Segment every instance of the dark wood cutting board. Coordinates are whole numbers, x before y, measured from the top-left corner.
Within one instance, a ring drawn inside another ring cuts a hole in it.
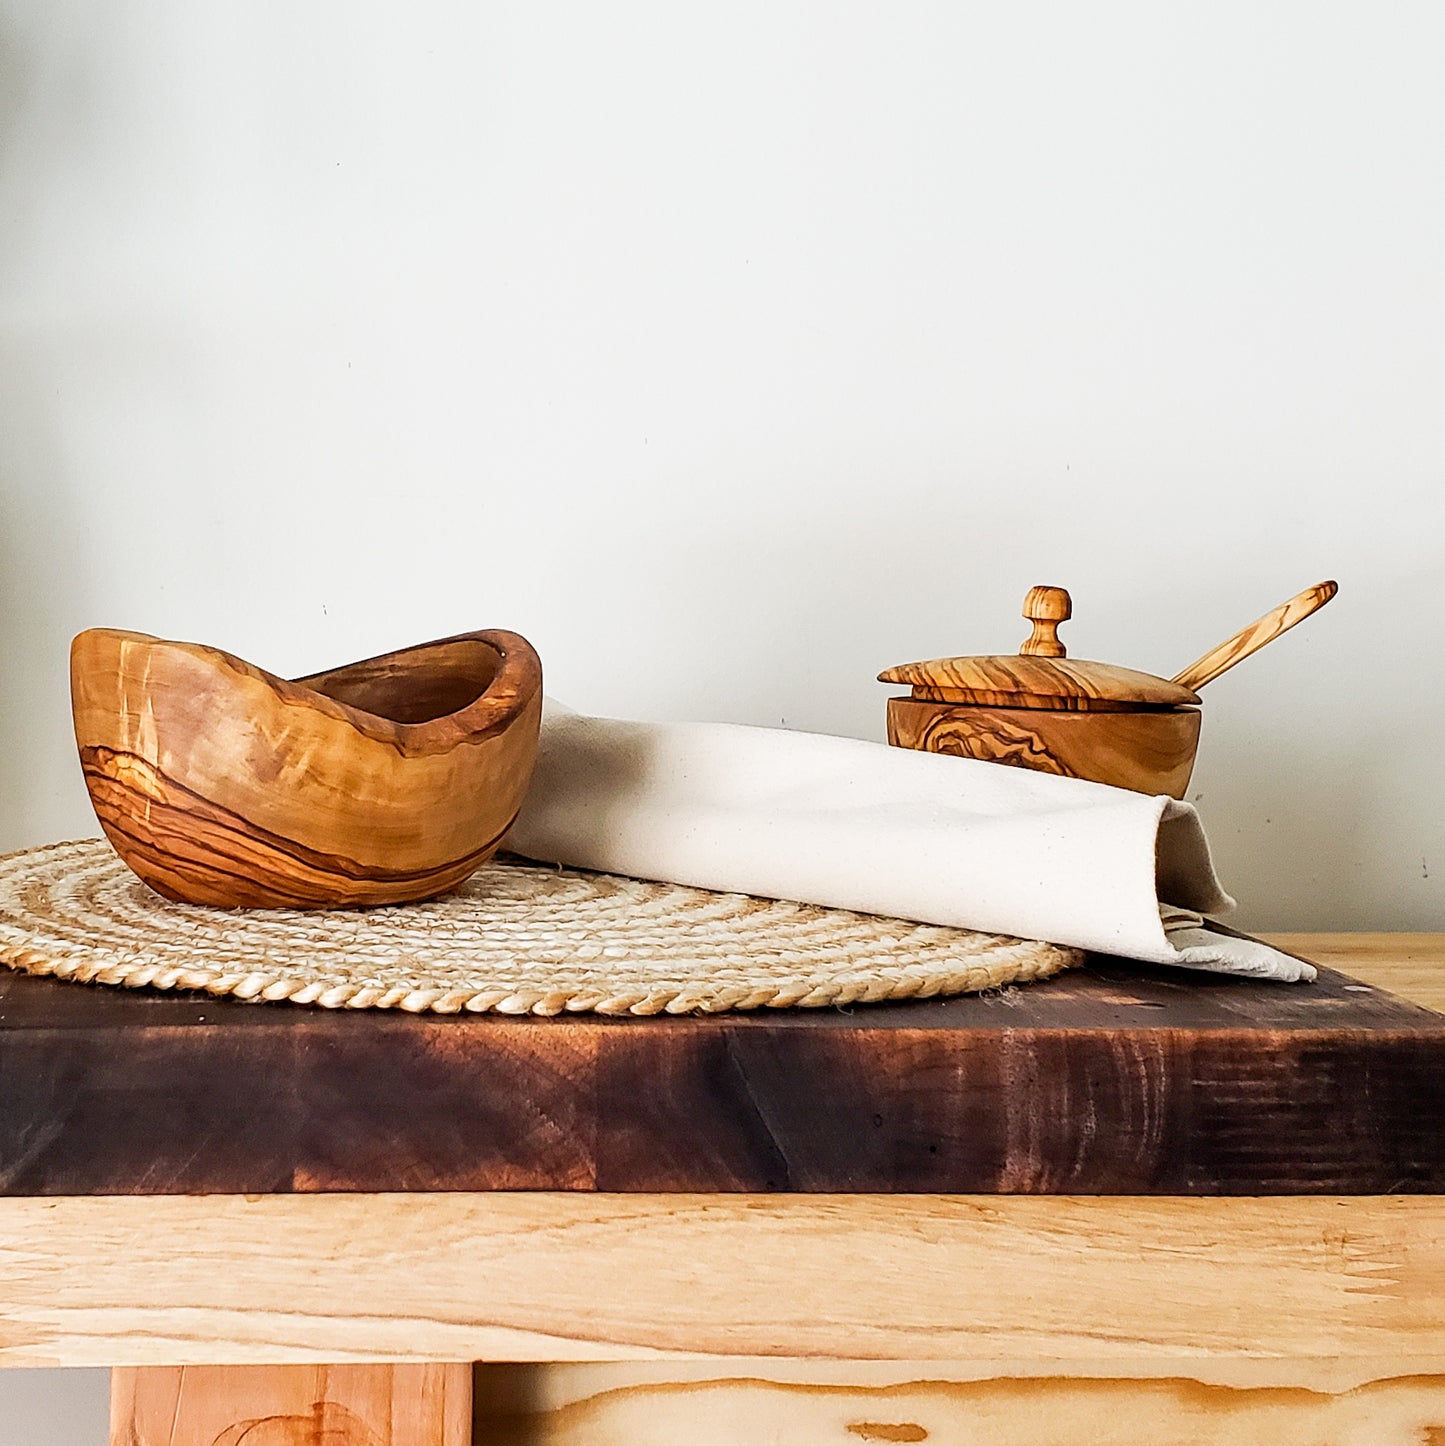
[[[11,1195],[440,1190],[724,1191],[1279,1194],[1445,1192],[1445,1017],[1323,969],[1315,986],[1254,983],[1099,958],[1050,982],[948,1001],[713,1017],[652,1019],[444,1017],[339,1011],[67,984],[0,971],[0,1193]]]

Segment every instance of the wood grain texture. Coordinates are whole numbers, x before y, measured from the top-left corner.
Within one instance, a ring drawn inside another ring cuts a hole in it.
[[[943,659],[898,665],[879,674],[879,681],[910,686],[913,696],[947,702],[1068,712],[1095,712],[1191,706],[1201,701],[1194,692],[1152,675],[1105,663],[1061,657],[1000,655]]]
[[[372,1365],[202,1366],[119,1368],[112,1372],[110,1446],[470,1446],[472,1373],[470,1364],[376,1364]]]
[[[1202,719],[1198,709],[1094,712],[1061,712],[1030,708],[958,705],[915,698],[889,698],[887,706],[887,738],[895,746],[1022,767],[1068,777],[1081,778],[1147,793],[1184,797],[1193,768]]]
[[[71,647],[73,721],[85,777],[100,824],[119,854],[145,882],[170,899],[227,907],[315,907],[391,903],[430,897],[455,887],[495,852],[520,807],[535,759],[541,708],[541,666],[526,640],[506,632],[467,633],[289,683],[217,649],[105,629],[81,633]]]
[[[833,1357],[663,1357],[625,1361],[479,1362],[473,1365],[475,1415],[479,1419],[551,1414],[620,1387],[681,1387],[748,1382],[787,1387],[899,1388],[925,1381],[952,1386],[1005,1380],[1048,1382],[1057,1379],[1138,1382],[1183,1378],[1208,1386],[1244,1391],[1259,1388],[1308,1389],[1337,1397],[1377,1382],[1406,1377],[1433,1377],[1445,1373],[1445,1363],[1436,1355],[1413,1356],[1199,1355],[1185,1357],[1116,1355],[1105,1361],[1081,1356],[1055,1357],[991,1356],[985,1353],[955,1359],[919,1360],[849,1359]]]
[[[1067,659],[1065,646],[1058,637],[1058,625],[1072,615],[1072,603],[1066,589],[1038,585],[1027,593],[1022,613],[1034,629],[1017,656],[991,655],[953,657],[898,665],[879,674],[879,681],[909,685],[916,699],[1000,707],[1071,711],[1170,708],[1199,704],[1198,694],[1174,681],[1106,663]]]
[[[1445,933],[1334,932],[1330,933],[1279,933],[1266,936],[1269,942],[1286,951],[1337,969],[1356,980],[1445,1014]]]
[[[896,746],[1022,767],[1182,799],[1192,771],[1200,730],[1197,693],[1179,683],[1114,665],[1069,659],[1058,637],[1059,623],[1071,616],[1071,601],[1065,589],[1041,586],[1029,590],[1023,611],[1034,629],[1017,656],[954,657],[896,666],[879,674],[880,681],[909,685],[912,696],[887,701],[887,740]]]
[[[1279,1356],[1445,1356],[1445,1201],[1420,1197],[1171,1199],[883,1196],[601,1196],[493,1193],[442,1195],[109,1198],[0,1201],[0,1359],[8,1364],[147,1365],[436,1360],[624,1360],[664,1353],[717,1356],[835,1356],[853,1359],[1137,1359]]]
[[[1445,1186],[1445,1018],[1328,973],[1314,986],[1279,986],[1097,959],[1052,981],[980,996],[837,1011],[771,1011],[723,1018],[515,1018],[376,1015],[85,987],[16,975],[0,975],[0,1193],[18,1195],[477,1190],[1109,1193],[1140,1194],[1430,1192]]]
[[[1331,600],[1339,590],[1335,581],[1325,581],[1307,589],[1271,611],[1198,659],[1175,676],[1173,681],[1181,687],[1198,690],[1308,617]]]
[[[986,1443],[990,1446],[1039,1446],[1039,1442],[1119,1446],[1324,1446],[1419,1446],[1445,1435],[1445,1373],[1387,1368],[1381,1377],[1341,1387],[1333,1385],[1331,1363],[1313,1363],[1313,1371],[1266,1361],[1248,1383],[1202,1379],[1181,1361],[1170,1374],[1019,1374],[1017,1363],[995,1363],[991,1373],[961,1375],[943,1363],[909,1379],[876,1384],[865,1379],[796,1379],[806,1372],[770,1372],[765,1361],[756,1376],[740,1375],[719,1362],[673,1369],[670,1379],[650,1365],[479,1367],[475,1446],[674,1446],[733,1446],[739,1442],[799,1442],[859,1446],[869,1443]],[[515,1392],[488,1394],[493,1374],[514,1375],[533,1375],[533,1399]],[[561,1401],[548,1398],[547,1376],[573,1377],[589,1375],[589,1385]],[[866,1364],[851,1363],[850,1375],[867,1377]]]
[[[1066,648],[1058,636],[1059,624],[1072,616],[1071,597],[1065,589],[1046,585],[1038,585],[1031,588],[1025,598],[1022,614],[1032,625],[1031,635],[1020,647],[1019,654],[1029,656],[1066,657]]]

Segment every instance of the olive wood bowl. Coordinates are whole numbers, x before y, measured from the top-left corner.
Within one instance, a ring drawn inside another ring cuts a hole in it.
[[[525,639],[504,630],[461,634],[288,682],[217,648],[97,628],[77,635],[71,649],[72,709],[84,777],[101,827],[123,860],[149,886],[173,901],[227,907],[319,908],[389,904],[430,898],[456,888],[496,851],[519,811],[536,759],[542,698],[540,660]]]
[[[1194,707],[1074,711],[952,703],[914,698],[889,698],[887,705],[887,736],[891,745],[1024,767],[1037,771],[1087,779],[1153,795],[1164,794],[1183,799],[1192,773],[1201,727],[1201,712]]]

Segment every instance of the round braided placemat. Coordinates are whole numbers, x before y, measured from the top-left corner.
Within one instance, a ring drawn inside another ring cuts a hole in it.
[[[0,963],[76,982],[198,990],[245,999],[352,1008],[551,1014],[588,1011],[606,1014],[706,1013],[772,1007],[819,1007],[958,994],[1045,978],[1080,961],[1078,951],[1043,943],[799,904],[495,859],[453,895],[422,903],[345,911],[220,910],[168,902],[135,878],[103,839],[49,845],[0,858]]]

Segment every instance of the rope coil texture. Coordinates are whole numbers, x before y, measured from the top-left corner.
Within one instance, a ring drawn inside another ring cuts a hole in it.
[[[287,1001],[333,1008],[552,1015],[571,1012],[632,1015],[845,1005],[953,995],[1043,979],[1082,961],[1080,952],[1055,945],[793,903],[497,858],[453,895],[425,902],[356,911],[219,910],[168,902],[134,877],[103,839],[48,845],[0,858],[0,962],[26,972],[84,983],[204,991],[251,1001]]]

